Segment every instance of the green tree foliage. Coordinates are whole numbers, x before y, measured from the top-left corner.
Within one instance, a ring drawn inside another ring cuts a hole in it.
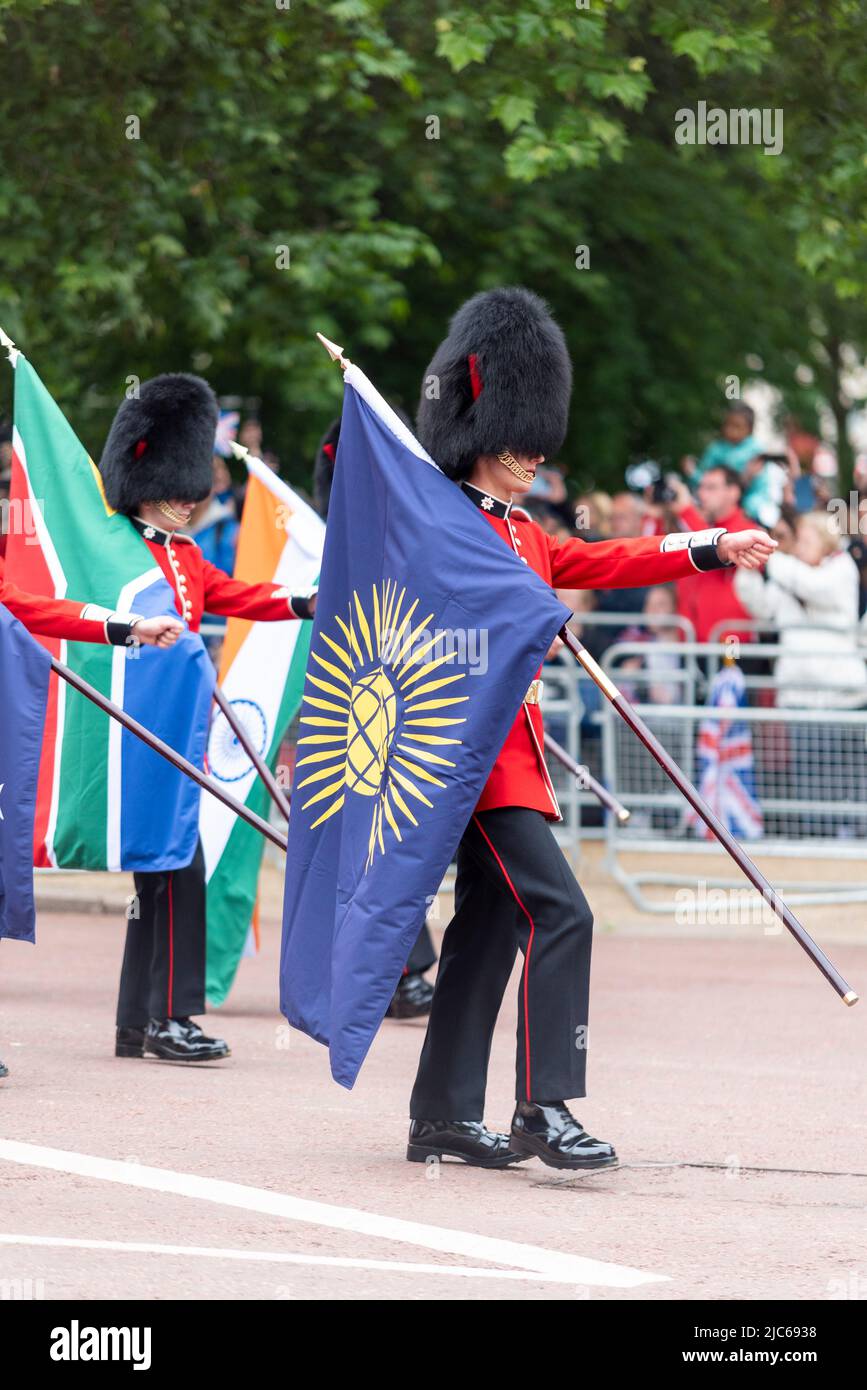
[[[313,338],[316,328],[343,343],[390,397],[413,411],[422,370],[456,306],[475,289],[511,280],[546,294],[566,329],[577,370],[573,425],[564,454],[576,481],[616,484],[628,459],[646,451],[672,460],[701,444],[723,402],[723,379],[748,376],[756,357],[791,409],[804,413],[825,402],[844,420],[840,372],[847,346],[867,347],[863,294],[867,103],[859,0],[666,0],[589,0],[586,6],[555,0],[458,4],[451,0],[238,0],[230,7],[211,0],[0,0],[0,226],[0,321],[32,359],[95,452],[128,376],[191,367],[206,374],[220,392],[260,396],[269,432],[292,478],[306,480],[317,437],[340,404],[340,379]],[[703,100],[713,107],[783,107],[785,150],[775,158],[755,148],[677,145],[674,113]],[[794,370],[805,361],[815,370],[813,385],[799,385]]]

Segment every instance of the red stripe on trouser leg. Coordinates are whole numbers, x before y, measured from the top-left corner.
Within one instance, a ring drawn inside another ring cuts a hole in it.
[[[174,952],[173,931],[173,872],[168,875],[169,932],[169,960],[168,981],[167,1018],[173,1017],[173,969],[174,963],[173,956]]]
[[[516,902],[527,919],[530,929],[523,974],[523,990],[525,1026],[526,1100],[531,1101],[531,1063],[528,997],[528,975],[535,928],[534,920],[521,899],[500,857],[478,818],[474,815],[473,819],[490,850],[500,869]]]

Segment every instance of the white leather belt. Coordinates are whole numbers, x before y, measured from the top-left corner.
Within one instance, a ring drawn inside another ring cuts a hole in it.
[[[544,683],[542,679],[536,679],[531,684],[522,702],[531,705],[541,705],[543,696],[544,687]]]

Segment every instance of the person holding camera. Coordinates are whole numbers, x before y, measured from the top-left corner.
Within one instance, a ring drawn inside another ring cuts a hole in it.
[[[699,483],[695,500],[686,484],[677,475],[666,475],[665,482],[667,497],[665,502],[649,504],[656,515],[659,534],[665,534],[672,516],[678,528],[687,531],[715,526],[724,527],[729,533],[753,529],[755,524],[742,508],[743,483],[740,475],[731,468],[718,465],[706,470]],[[693,624],[697,641],[724,640],[727,634],[719,625],[731,621],[733,631],[743,636],[745,623],[749,623],[751,615],[735,591],[733,570],[721,569],[704,578],[704,582],[698,586],[693,575],[677,581],[678,611]]]

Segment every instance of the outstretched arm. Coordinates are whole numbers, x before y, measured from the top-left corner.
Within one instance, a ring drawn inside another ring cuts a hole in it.
[[[171,646],[185,629],[177,617],[165,616],[147,619],[133,614],[122,615],[92,604],[84,604],[71,600],[59,600],[26,592],[13,583],[0,578],[0,601],[32,634],[70,640],[125,645],[132,640],[141,641],[148,645]]]
[[[718,528],[695,532],[679,532],[667,536],[594,542],[586,542],[578,538],[563,541],[548,537],[554,586],[568,588],[627,588],[671,581],[693,574],[734,565],[755,568],[776,548],[776,543],[760,530],[730,533]]]
[[[316,596],[291,595],[288,589],[278,584],[266,583],[249,584],[232,578],[210,563],[206,561],[203,565],[205,611],[220,616],[236,616],[258,621],[284,621],[300,618],[312,618],[315,610]]]

